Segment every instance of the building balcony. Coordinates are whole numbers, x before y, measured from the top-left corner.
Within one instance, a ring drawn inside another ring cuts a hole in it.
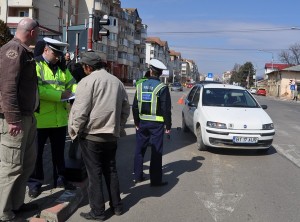
[[[33,6],[35,1],[33,0],[27,0],[17,1],[9,0],[11,1],[7,1],[8,3],[9,8],[11,6],[18,7],[22,6],[23,8],[24,6],[31,7]],[[21,1],[21,5],[20,3]]]
[[[128,60],[123,58],[118,58],[118,63],[124,65],[128,65]]]
[[[123,45],[119,45],[118,47],[118,51],[124,52],[128,52],[128,47]]]
[[[113,54],[107,54],[107,61],[113,61],[114,62],[118,60],[117,56]]]
[[[141,44],[141,41],[137,39],[135,39],[134,42],[135,45],[137,45]]]

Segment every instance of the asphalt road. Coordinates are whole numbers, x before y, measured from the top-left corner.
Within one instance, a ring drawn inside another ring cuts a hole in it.
[[[107,221],[116,222],[149,222],[195,222],[242,222],[246,221],[263,222],[300,222],[300,173],[297,161],[287,158],[286,154],[294,150],[293,156],[299,151],[300,129],[298,121],[299,117],[300,103],[296,104],[288,101],[280,101],[263,97],[258,98],[260,103],[269,105],[267,111],[275,123],[276,133],[274,145],[267,154],[263,155],[251,150],[218,150],[214,149],[207,152],[198,151],[195,144],[196,138],[189,133],[184,133],[180,130],[181,124],[181,113],[182,105],[177,104],[178,99],[187,94],[186,88],[184,92],[171,92],[173,107],[173,126],[170,140],[165,138],[163,162],[164,180],[169,182],[168,187],[149,187],[149,149],[146,153],[144,171],[147,177],[146,181],[135,186],[132,180],[133,163],[135,143],[135,131],[131,115],[128,120],[126,132],[128,137],[120,138],[117,158],[122,200],[124,204],[124,214],[120,216],[110,215],[107,201]],[[85,221],[79,217],[79,213],[89,211],[88,201],[86,197],[77,211],[69,218],[68,222]],[[127,90],[132,102],[134,90]]]

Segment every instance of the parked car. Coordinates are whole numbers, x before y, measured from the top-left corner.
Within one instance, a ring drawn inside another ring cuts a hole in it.
[[[262,88],[260,88],[256,91],[256,95],[259,95],[266,96],[266,90]]]
[[[187,83],[186,86],[187,88],[191,88],[196,84],[194,83]]]
[[[268,109],[266,105],[260,105],[249,91],[243,87],[231,85],[219,84],[196,84],[190,91],[186,98],[182,112],[182,128],[184,132],[191,131],[197,138],[197,146],[199,150],[205,150],[211,147],[223,148],[254,149],[267,151],[272,144],[275,131],[272,119],[269,116],[264,109]]]
[[[181,83],[177,82],[174,82],[171,86],[171,88],[170,86],[171,91],[183,91],[183,85],[182,87]]]
[[[249,91],[251,92],[249,93],[256,94],[257,90],[257,88],[253,87],[251,87]]]

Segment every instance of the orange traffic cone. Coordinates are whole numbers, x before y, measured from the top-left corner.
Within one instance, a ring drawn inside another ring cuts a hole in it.
[[[177,103],[180,104],[184,104],[184,96],[182,96],[178,101]]]

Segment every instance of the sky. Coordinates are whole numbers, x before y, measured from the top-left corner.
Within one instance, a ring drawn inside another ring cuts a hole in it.
[[[213,73],[214,76],[220,76],[224,72],[232,70],[235,64],[243,65],[247,62],[252,62],[258,76],[263,76],[265,63],[281,63],[277,55],[283,50],[287,50],[294,44],[300,44],[300,0],[292,0],[279,1],[271,0],[162,0],[121,0],[121,8],[137,8],[140,17],[143,23],[148,26],[148,37],[158,37],[162,40],[168,42],[169,48],[181,53],[182,58],[193,60],[197,64],[198,69],[201,74]]]

